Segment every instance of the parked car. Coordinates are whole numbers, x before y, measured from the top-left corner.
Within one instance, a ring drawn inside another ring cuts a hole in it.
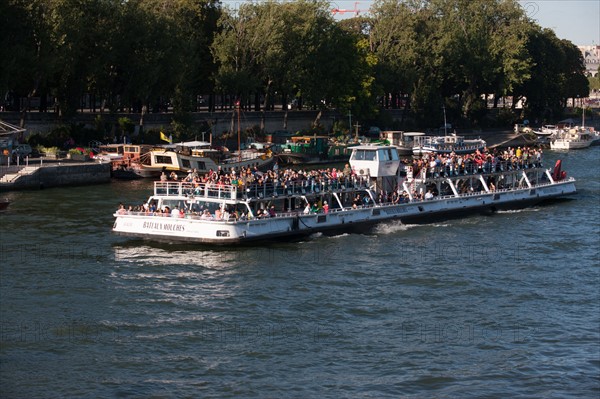
[[[13,148],[11,153],[16,154],[21,157],[26,157],[32,154],[32,149],[30,145],[28,144],[19,144],[14,147]]]

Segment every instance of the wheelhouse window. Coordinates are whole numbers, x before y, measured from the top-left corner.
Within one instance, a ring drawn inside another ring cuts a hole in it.
[[[172,164],[172,160],[170,156],[155,155],[155,163],[160,164]]]
[[[352,159],[355,160],[364,160],[371,161],[375,160],[376,156],[376,151],[372,150],[356,150],[353,152]]]

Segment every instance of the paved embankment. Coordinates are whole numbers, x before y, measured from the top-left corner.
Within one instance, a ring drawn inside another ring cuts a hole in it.
[[[70,163],[56,162],[25,166],[14,172],[4,174],[0,179],[0,190],[4,191],[34,188],[41,188],[61,186],[80,185],[106,183],[110,182],[110,164],[89,163],[85,162],[81,163]]]

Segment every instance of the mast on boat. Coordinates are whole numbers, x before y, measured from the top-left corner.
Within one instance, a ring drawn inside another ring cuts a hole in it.
[[[447,124],[446,117],[445,104],[443,104],[443,108],[444,122],[444,132],[445,132],[444,136],[447,136]]]
[[[238,147],[238,161],[242,162],[241,161],[241,141],[240,122],[240,109],[241,105],[239,99],[236,103],[237,119]]]

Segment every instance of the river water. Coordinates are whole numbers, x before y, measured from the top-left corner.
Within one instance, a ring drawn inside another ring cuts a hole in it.
[[[568,174],[577,178],[578,194],[573,199],[524,210],[418,226],[386,223],[369,232],[328,237],[316,235],[300,243],[263,244],[259,247],[215,249],[185,245],[154,244],[111,235],[112,213],[119,203],[140,203],[149,195],[150,183],[146,181],[4,193],[14,202],[0,218],[0,396],[4,398],[99,397],[163,398],[198,397],[396,398],[539,397],[600,397],[600,146],[575,152],[546,154],[545,165],[552,166],[559,155]]]

